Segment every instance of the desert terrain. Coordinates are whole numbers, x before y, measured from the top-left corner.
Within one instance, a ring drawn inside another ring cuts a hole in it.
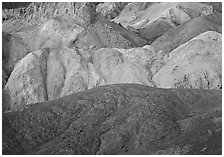
[[[28,3],[18,2],[3,2],[2,9],[2,154],[15,155],[139,155],[222,155],[222,2],[216,2],[32,2]]]

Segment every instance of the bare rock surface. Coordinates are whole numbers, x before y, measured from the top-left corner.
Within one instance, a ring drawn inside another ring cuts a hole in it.
[[[202,2],[212,6],[214,10],[220,13],[222,13],[222,3],[220,2]]]
[[[53,100],[60,96],[62,89],[64,85],[66,73],[66,70],[61,58],[61,56],[56,49],[52,49],[49,53],[48,59],[47,62],[47,67],[46,74],[47,72],[46,84],[46,88],[48,96],[48,100]]]
[[[34,104],[16,111],[11,111],[3,114],[3,154],[68,154],[72,155],[83,154],[124,154],[204,154],[221,154],[221,130],[222,126],[221,119],[221,91],[207,91],[187,89],[163,89],[155,88],[134,84],[120,84],[100,87],[70,95],[56,100]]]
[[[9,100],[10,108],[12,108],[20,106],[21,104],[26,105],[31,103],[47,101],[47,98],[45,86],[46,72],[45,74],[46,68],[46,61],[48,53],[46,50],[40,50],[29,54],[17,64],[8,81],[4,89],[4,90],[8,96],[9,94]]]
[[[13,69],[16,63],[21,59],[26,56],[29,52],[29,50],[22,39],[18,36],[16,35],[12,35],[5,32],[2,32],[2,45],[3,43],[2,52],[2,57],[3,67],[2,67],[5,72],[6,77],[8,77]]]
[[[201,15],[205,15],[209,14],[213,12],[213,10],[212,6],[200,3],[158,3],[152,4],[148,7],[146,7],[148,3],[140,3],[145,7],[141,8],[142,7],[137,7],[133,10],[129,9],[129,11],[124,10],[125,13],[121,13],[118,17],[114,19],[115,22],[120,24],[127,28],[136,29],[140,36],[147,40],[147,41],[151,42],[153,41],[160,36],[165,32],[170,29],[182,24],[185,23],[193,18]],[[138,3],[134,3],[131,5],[136,5],[138,6]],[[136,8],[140,9],[137,12]],[[128,8],[129,6],[130,5],[125,6]]]
[[[101,14],[108,19],[112,19],[116,17],[124,8],[128,3],[126,2],[103,2],[105,3],[101,3],[96,6],[96,12],[97,12]]]
[[[88,68],[87,64],[84,59],[80,55],[78,50],[76,51],[70,49],[66,49],[62,52],[62,61],[64,64],[64,66],[66,73],[64,85],[61,94],[61,96],[67,95],[81,91],[83,91],[87,89],[88,88],[88,84],[89,78],[88,80],[89,74]]]
[[[219,33],[211,31],[196,37],[184,45],[180,46],[170,54],[170,57],[164,56],[163,53],[156,53],[155,49],[151,46],[147,45],[141,48],[124,49],[112,48],[102,48],[94,51],[92,50],[74,48],[76,49],[65,48],[61,50],[55,49],[50,49],[47,61],[47,66],[45,72],[47,77],[42,82],[45,86],[45,91],[47,94],[47,100],[52,100],[63,96],[82,91],[98,86],[119,83],[136,83],[151,86],[155,86],[169,88],[173,87],[211,89],[221,89],[221,40],[221,36]],[[11,76],[15,84],[23,83],[19,80],[15,79],[20,75],[17,68],[15,68],[15,74]],[[32,95],[28,93],[22,97],[25,100]],[[9,88],[15,92],[14,86]],[[21,62],[27,62],[25,58]],[[198,68],[192,68],[196,66]]]
[[[123,49],[111,48],[104,48],[94,51],[82,49],[73,49],[65,48],[60,51],[57,49],[47,49],[44,53],[48,54],[42,62],[38,61],[35,53],[42,53],[41,49],[29,54],[18,63],[12,73],[4,90],[8,93],[12,100],[10,107],[13,108],[16,106],[25,105],[22,101],[32,103],[44,101],[41,99],[35,100],[34,102],[30,102],[34,92],[41,93],[39,92],[46,93],[43,100],[52,100],[63,96],[82,91],[98,86],[116,83],[136,83],[150,86],[154,86],[150,69],[156,54],[154,48],[148,45],[142,48]],[[28,77],[31,81],[27,81],[22,77]],[[28,91],[34,91],[32,92],[26,92]],[[17,93],[21,93],[18,96]]]
[[[108,48],[124,48],[128,49],[134,47],[140,47],[146,45],[147,45],[148,42],[144,39],[137,35],[136,33],[126,29],[123,27],[113,22],[108,20],[101,16],[100,15],[97,19],[97,22],[93,24],[93,25],[91,28],[97,35],[100,41]]]
[[[133,12],[131,17],[130,15],[126,16],[122,14],[112,21],[115,21],[116,23],[120,23],[125,27],[129,26],[134,28],[137,29],[143,28],[157,20],[162,18],[164,14],[164,18],[171,21],[171,14],[175,17],[177,22],[177,20],[182,23],[190,20],[190,17],[182,11],[177,9],[176,6],[178,4],[174,3],[158,3],[154,4],[145,10],[137,12],[138,13]],[[170,12],[171,9],[178,11],[179,15],[175,14],[175,12]],[[167,22],[169,22],[168,20]]]
[[[136,2],[132,3],[122,2],[33,2],[26,3],[19,2],[3,2],[2,15],[2,147],[3,155],[94,155],[183,155],[222,155],[222,28],[222,2],[217,2],[176,2],[172,3],[162,2]]]
[[[120,16],[124,16],[125,14],[129,14],[129,13],[131,14],[132,12],[136,13],[140,11],[143,11],[150,7],[152,5],[156,3],[160,3],[158,2],[130,2],[132,3],[128,3],[125,7],[120,14]]]
[[[124,83],[137,83],[146,85],[150,86],[154,86],[151,80],[152,75],[151,74],[149,66],[150,66],[152,58],[155,56],[155,51],[152,47],[148,46],[151,48],[133,48],[128,50],[122,49],[108,49],[108,48],[96,50],[93,54],[94,54],[93,58],[93,62],[96,68],[100,73],[100,74],[104,80],[103,84]]]
[[[8,78],[10,74],[14,67],[17,62],[28,54],[28,53],[33,52],[39,49],[46,48],[56,49],[60,51],[65,48],[76,49],[74,48],[83,49],[96,50],[104,47],[113,48],[131,48],[137,46],[143,46],[147,44],[147,41],[143,39],[136,34],[132,32],[127,30],[121,26],[108,20],[103,17],[96,17],[98,20],[89,26],[88,27],[82,24],[78,21],[70,20],[59,17],[56,17],[44,22],[30,26],[31,25],[22,28],[18,25],[18,29],[14,30],[10,33],[3,33],[3,68],[5,71]]]
[[[155,40],[151,45],[155,48],[157,52],[160,51],[161,51],[166,54],[170,52],[179,46],[185,43],[194,37],[198,36],[198,35],[207,31],[215,31],[221,33],[222,33],[222,15],[218,13],[214,13],[216,14],[213,14],[202,16],[195,18],[188,22],[184,24],[170,30],[169,30],[166,32],[160,37]]]
[[[165,65],[153,76],[153,80],[158,87],[169,88],[188,88],[215,89],[217,90],[222,89],[222,67],[221,69],[222,61],[221,59],[222,53],[221,49],[222,45],[222,39],[221,34],[213,31],[209,31],[204,33],[203,33],[177,48],[170,53]]]
[[[55,16],[62,16],[66,17],[74,15],[75,5],[75,3],[73,2],[66,2],[62,3],[56,2],[40,2],[42,3],[37,2],[33,2],[28,5],[26,5],[22,7],[17,7],[9,9],[3,9],[3,20],[23,20],[22,22],[27,24],[30,23],[35,23],[35,21],[44,21],[49,18],[51,18]]]

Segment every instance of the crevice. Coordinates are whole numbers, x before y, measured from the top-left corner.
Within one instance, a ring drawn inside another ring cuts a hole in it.
[[[33,55],[38,61],[39,66],[42,79],[43,79],[43,84],[45,95],[44,93],[45,97],[45,100],[48,100],[48,96],[47,85],[47,63],[50,49],[49,51],[49,48],[43,48],[45,49],[41,49],[41,53],[43,53],[40,55],[44,55],[44,64],[41,64],[42,62],[38,56],[33,51],[32,53]]]

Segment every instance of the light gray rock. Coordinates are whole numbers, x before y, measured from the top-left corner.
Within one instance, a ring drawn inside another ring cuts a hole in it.
[[[93,61],[96,68],[100,73],[99,75],[105,80],[105,84],[124,83],[137,83],[146,85],[150,86],[154,86],[151,82],[151,75],[149,67],[151,63],[152,58],[155,54],[155,53],[154,49],[150,47],[146,48],[135,48],[126,50],[124,49],[109,49],[107,48],[98,50],[94,52],[94,54]]]
[[[207,31],[215,31],[221,33],[222,31],[222,18],[221,14],[217,13],[216,14],[212,14],[195,18],[188,22],[184,24],[170,30],[166,32],[160,37],[155,40],[151,45],[155,48],[157,52],[161,50],[162,51],[161,53],[167,54],[179,46],[185,43],[194,37],[198,36],[198,35]]]
[[[192,14],[194,14],[207,15],[212,13],[214,11],[213,10],[212,6],[200,3],[196,3],[170,2],[166,2],[164,3],[157,3],[153,4],[149,7],[144,10],[139,9],[141,10],[135,11],[137,10],[126,12],[123,14],[121,13],[118,17],[113,20],[117,23],[121,23],[124,27],[130,26],[136,29],[139,29],[144,28],[149,25],[159,20],[160,19],[165,21],[172,25],[177,25],[182,24],[190,20],[191,18],[197,16]],[[133,3],[133,5],[137,5],[137,3]],[[125,7],[129,7],[128,5]]]
[[[106,3],[101,3],[96,6],[96,12],[100,13],[101,14],[108,19],[112,19],[116,17],[118,14],[119,16],[119,14],[127,4],[127,2],[104,2]]]
[[[222,89],[222,62],[221,58],[222,54],[222,38],[221,34],[213,31],[210,31],[203,33],[177,48],[170,53],[165,65],[153,76],[153,80],[158,87],[167,88],[190,88],[205,89],[210,90],[208,89],[213,89],[217,90]]]
[[[213,12],[212,6],[209,6],[205,4],[199,3],[182,3],[178,2],[174,3],[175,2],[168,3],[164,2],[166,3],[155,3],[148,7],[143,7],[147,9],[141,9],[141,7],[140,7],[136,7],[140,9],[137,11],[136,9],[127,11],[124,8],[124,13],[121,12],[120,16],[114,19],[114,22],[119,23],[125,27],[126,28],[132,28],[136,29],[136,30],[140,36],[147,40],[147,41],[152,42],[161,35],[168,30],[177,26],[185,23],[189,21],[193,18],[202,15],[207,15]],[[136,5],[138,6],[138,3],[132,3],[132,5]],[[130,5],[125,6],[128,8],[129,6]]]
[[[86,90],[88,87],[88,81],[89,73],[88,69],[87,64],[80,54],[78,50],[66,49],[65,49],[61,52],[62,54],[62,60],[66,72],[64,84],[63,88],[61,92],[61,96],[67,95],[78,92]]]
[[[46,87],[45,79],[46,77],[46,63],[48,52],[47,50],[39,50],[32,53],[30,53],[15,66],[15,68],[9,78],[4,90],[6,93],[10,98],[10,109],[15,108],[19,106],[24,106],[31,103],[42,102],[47,100]]]
[[[47,78],[46,82],[47,84],[47,88],[48,100],[52,100],[57,98],[60,97],[61,92],[64,85],[65,78],[66,72],[65,68],[64,67],[64,63],[63,65],[62,61],[60,57],[60,53],[55,49],[52,49],[49,53],[49,55],[47,65]]]

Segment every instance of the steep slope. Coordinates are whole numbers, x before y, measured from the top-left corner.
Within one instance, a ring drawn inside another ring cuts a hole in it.
[[[48,50],[44,50],[42,51],[40,50],[33,53],[29,53],[26,57],[19,62],[13,71],[4,89],[5,93],[6,94],[7,94],[9,98],[7,106],[4,108],[13,108],[21,105],[22,104],[27,104],[46,101],[47,99],[47,95],[45,87],[46,71],[46,62],[48,54]]]
[[[97,50],[97,49],[105,47],[112,48],[129,48],[147,45],[147,41],[143,39],[134,33],[129,31],[113,22],[109,21],[102,16],[96,15],[97,21],[88,24],[84,24],[78,19],[67,19],[63,17],[55,17],[43,22],[39,21],[40,22],[32,25],[25,25],[24,27],[19,24],[13,28],[12,33],[3,32],[3,68],[8,78],[17,62],[28,54],[28,53],[33,52],[39,49],[46,48],[56,49],[60,51],[64,48]],[[11,23],[9,20],[9,26]],[[14,21],[15,25],[17,23]],[[7,31],[7,29],[2,29]]]
[[[126,2],[103,2],[105,3],[101,3],[96,6],[96,12],[97,12],[101,14],[108,19],[112,19],[116,17],[124,8],[128,3]]]
[[[150,86],[154,86],[166,88],[187,88],[214,89],[218,90],[222,89],[222,84],[221,80],[222,76],[221,69],[221,45],[222,41],[220,33],[210,31],[201,34],[188,42],[180,46],[168,55],[164,56],[163,53],[156,53],[155,49],[151,46],[145,46],[142,48],[122,49],[112,48],[102,48],[94,51],[83,49],[77,49],[63,48],[62,50],[54,49],[49,49],[48,51],[49,55],[46,60],[47,66],[45,70],[46,76],[40,83],[44,85],[44,89],[47,94],[47,100],[52,100],[56,98],[92,88],[98,86],[116,83],[136,83]],[[14,104],[24,105],[28,104],[17,100],[21,99],[30,103],[35,103],[27,100],[27,98],[32,97],[32,93],[27,93],[25,88],[18,88],[14,86],[20,84],[25,87],[26,82],[18,78],[23,78],[25,74],[29,73],[29,69],[24,69],[22,73],[19,69],[20,65],[15,67],[15,68],[5,88],[6,93],[15,100],[10,106],[13,108]],[[21,64],[26,67],[31,63],[44,64],[39,62],[33,58],[26,57],[21,60]],[[26,94],[21,96],[13,94],[18,92]],[[33,82],[30,83],[31,87],[33,86]],[[35,78],[37,76],[29,76]]]
[[[166,3],[154,3],[148,6],[146,5],[149,3],[140,3],[144,6],[138,8],[138,3],[132,3],[133,6],[137,5],[135,6],[137,7],[132,10],[130,8],[128,12],[127,10],[129,9],[124,9],[124,14],[122,10],[121,14],[118,17],[113,20],[117,23],[119,23],[125,27],[131,30],[135,30],[142,37],[148,41],[151,42],[153,41],[160,36],[165,32],[168,30],[177,26],[185,23],[198,16],[205,15],[209,14],[213,12],[212,6],[200,3],[168,3],[164,2]],[[130,5],[125,6],[128,8],[129,6]]]
[[[153,76],[153,80],[158,87],[167,88],[192,88],[211,89],[215,89],[217,90],[222,89],[222,46],[222,35],[219,33],[211,31],[203,33],[177,48],[170,53],[165,65]]]
[[[161,50],[162,52],[166,54],[170,52],[179,46],[185,43],[194,37],[198,36],[198,35],[207,31],[215,31],[221,33],[222,33],[222,15],[219,13],[215,13],[209,15],[197,17],[186,23],[170,30],[169,30],[166,32],[160,37],[155,40],[151,45],[155,48],[157,52]]]
[[[30,53],[21,60],[15,67],[3,91],[10,97],[9,108],[13,108],[16,106],[25,105],[32,103],[55,99],[59,97],[82,91],[98,86],[116,83],[136,83],[151,86],[155,86],[152,82],[152,75],[150,70],[150,66],[156,54],[154,49],[150,46],[146,46],[142,48],[123,49],[109,48],[104,48],[94,51],[82,49],[75,49],[65,48],[61,49],[53,48],[43,48],[34,52]],[[36,99],[32,102],[35,96],[34,95],[42,95]],[[47,43],[44,44],[55,44],[55,42]],[[43,60],[41,56],[45,56]]]
[[[177,154],[221,154],[221,92],[217,91],[207,91],[184,89],[172,89],[168,90],[155,88],[134,84],[119,84],[100,87],[71,95],[55,100],[42,103],[32,104],[24,108],[17,108],[16,111],[11,111],[3,114],[3,154],[68,154],[72,155],[79,154]]]

